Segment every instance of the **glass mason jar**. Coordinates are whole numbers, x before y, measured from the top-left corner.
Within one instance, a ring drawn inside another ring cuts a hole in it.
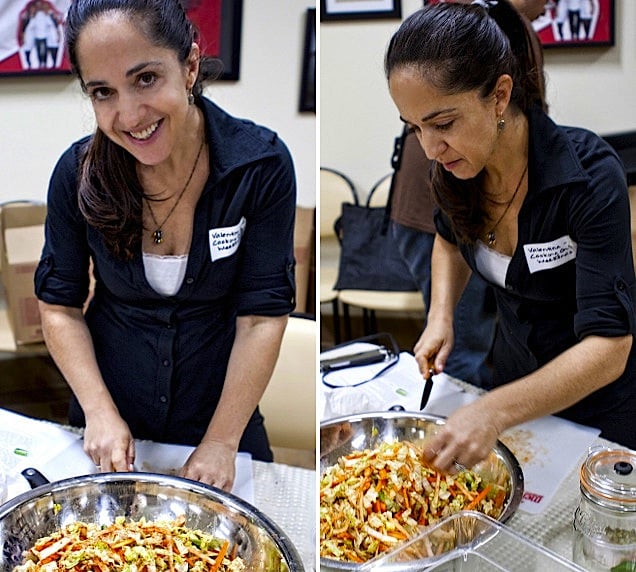
[[[581,467],[580,476],[580,501],[575,513],[574,524],[574,544],[573,553],[574,561],[586,569],[595,572],[636,572],[636,451],[601,448],[591,451]]]

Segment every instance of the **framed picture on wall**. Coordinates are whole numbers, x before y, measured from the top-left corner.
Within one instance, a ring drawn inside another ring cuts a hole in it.
[[[218,58],[223,64],[223,71],[219,79],[226,80],[239,80],[242,19],[242,0],[181,0],[190,18],[198,29],[200,36],[200,45],[203,54]]]
[[[401,19],[401,0],[321,0],[321,7],[320,17],[321,21],[354,20],[389,18]]]
[[[64,26],[67,12],[72,0],[0,0],[0,76],[70,74],[70,64],[64,49]],[[219,79],[228,80],[238,80],[239,74],[242,9],[242,0],[184,0],[183,3],[191,19],[199,31],[202,53],[218,58],[223,64],[223,71]]]
[[[614,46],[615,6],[615,0],[579,0],[575,2],[568,0],[548,0],[544,14],[533,21],[533,27],[538,34],[542,44],[545,48],[560,47]]]
[[[6,75],[29,74],[70,74],[70,66],[63,48],[64,24],[66,14],[71,0],[0,0],[0,74]]]
[[[562,47],[579,47],[614,46],[615,6],[615,0],[547,0],[544,13],[532,22],[533,27],[545,48]],[[436,4],[447,0],[424,0],[424,4]]]
[[[303,52],[299,112],[316,112],[316,106],[316,12],[315,8],[309,8],[306,13],[304,43]]]

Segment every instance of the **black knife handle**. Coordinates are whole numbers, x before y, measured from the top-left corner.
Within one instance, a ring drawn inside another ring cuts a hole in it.
[[[41,472],[34,468],[27,468],[20,472],[25,478],[28,482],[32,489],[43,485],[51,483]]]

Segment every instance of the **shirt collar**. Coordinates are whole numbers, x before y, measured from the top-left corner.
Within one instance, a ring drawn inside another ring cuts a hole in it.
[[[277,134],[248,120],[239,119],[230,115],[207,98],[201,98],[202,102],[200,106],[205,116],[206,132],[210,149],[210,177],[215,182],[219,180],[238,167],[245,165],[276,154],[276,147],[274,143],[277,139]]]
[[[529,112],[529,168],[533,181],[532,186],[539,192],[552,188],[589,180],[588,177],[566,132],[552,121],[545,112],[536,106]]]

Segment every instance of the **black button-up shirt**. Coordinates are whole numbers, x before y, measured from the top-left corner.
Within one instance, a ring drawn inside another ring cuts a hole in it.
[[[634,333],[636,290],[632,252],[628,193],[624,170],[614,150],[598,136],[584,129],[557,126],[542,111],[535,109],[529,115],[529,142],[528,191],[518,217],[518,244],[509,265],[503,288],[494,284],[499,316],[499,326],[494,348],[495,386],[508,382],[534,371],[588,335],[615,337]],[[599,390],[561,414],[584,424],[592,416],[600,416],[616,407],[622,400],[636,395],[636,345],[634,343],[624,375],[610,385]],[[447,218],[437,211],[436,224],[439,234],[450,242],[457,243]],[[460,250],[474,273],[479,271],[475,262],[474,244],[460,244]]]
[[[206,99],[202,105],[206,119],[206,134],[210,147],[210,175],[195,211],[192,242],[183,283],[176,295],[167,297],[156,293],[146,280],[141,251],[129,262],[114,259],[104,246],[99,233],[87,225],[79,211],[77,199],[78,159],[85,139],[72,145],[59,160],[50,182],[45,244],[35,280],[36,295],[47,303],[81,308],[87,298],[89,259],[94,260],[95,293],[86,314],[100,370],[114,400],[135,437],[197,446],[218,403],[235,334],[236,315],[285,315],[294,307],[293,226],[296,202],[294,169],[289,152],[276,134],[252,123],[234,118]]]

